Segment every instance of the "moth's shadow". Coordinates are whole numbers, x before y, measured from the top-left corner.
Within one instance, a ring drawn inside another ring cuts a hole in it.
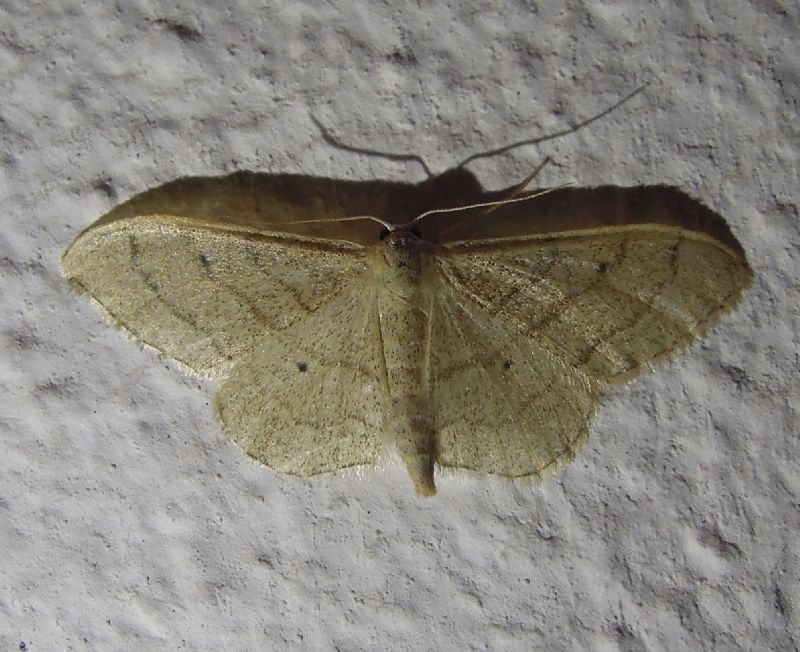
[[[135,196],[103,217],[103,222],[145,215],[168,215],[189,217],[215,224],[226,223],[259,229],[351,241],[366,245],[378,242],[383,226],[366,216],[373,216],[392,224],[404,224],[423,213],[501,200],[509,197],[513,188],[487,192],[469,170],[459,167],[416,184],[379,180],[355,181],[289,174],[273,174],[243,171],[220,177],[186,177],[169,182]],[[643,186],[631,187],[601,186],[592,188],[562,187],[526,201],[504,204],[491,209],[477,208],[430,214],[416,224],[422,238],[435,243],[527,235],[637,224],[658,224],[676,226],[705,233],[721,241],[738,254],[744,253],[722,217],[677,188],[668,186]],[[346,221],[341,219],[359,216],[366,218]]]

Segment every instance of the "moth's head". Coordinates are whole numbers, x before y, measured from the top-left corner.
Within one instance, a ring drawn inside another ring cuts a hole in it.
[[[412,245],[423,238],[416,223],[386,227],[382,230],[379,237],[384,246],[399,249]]]
[[[404,225],[390,229],[385,229],[381,236],[382,252],[386,262],[391,268],[417,267],[413,261],[418,259],[421,252],[431,250],[434,245],[422,238],[416,226],[417,225]]]

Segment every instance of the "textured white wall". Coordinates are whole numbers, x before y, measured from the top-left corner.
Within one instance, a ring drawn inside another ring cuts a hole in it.
[[[265,8],[202,3],[5,2],[0,2],[0,298],[0,551],[0,646],[34,649],[495,649],[794,649],[800,627],[798,416],[798,164],[797,99],[800,89],[798,5],[792,1],[723,3],[584,2],[428,3],[271,3]],[[474,164],[485,186],[496,189],[522,179],[547,153],[555,159],[540,178],[541,185],[669,184],[681,187],[727,218],[758,275],[739,308],[676,361],[607,396],[590,438],[573,463],[535,488],[472,475],[441,479],[435,500],[417,500],[399,464],[366,474],[301,481],[250,464],[212,421],[212,384],[193,379],[109,329],[94,306],[70,293],[58,272],[58,256],[75,235],[118,201],[175,177],[247,169],[352,178],[422,179],[420,167],[350,154],[327,146],[308,116],[311,112],[344,141],[378,150],[419,153],[439,172],[472,153],[564,128],[606,107],[645,81],[651,86],[624,107],[576,134]]]

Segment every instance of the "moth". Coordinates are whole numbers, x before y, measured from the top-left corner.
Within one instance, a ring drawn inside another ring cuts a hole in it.
[[[517,478],[536,478],[570,457],[586,438],[601,393],[686,347],[735,306],[753,277],[743,249],[721,217],[673,186],[562,188],[543,193],[484,190],[472,173],[462,167],[417,184],[377,181],[359,182],[295,175],[242,172],[220,177],[179,179],[143,193],[114,208],[79,235],[62,256],[62,268],[71,286],[100,304],[107,318],[136,340],[220,384],[214,401],[221,428],[253,459],[279,472],[307,476],[378,463],[389,448],[397,451],[419,496],[435,494],[435,469],[467,470]]]

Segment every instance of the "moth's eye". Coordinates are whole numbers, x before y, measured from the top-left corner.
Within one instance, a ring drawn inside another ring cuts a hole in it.
[[[384,227],[381,232],[378,238],[382,241],[391,233],[390,229]]]

